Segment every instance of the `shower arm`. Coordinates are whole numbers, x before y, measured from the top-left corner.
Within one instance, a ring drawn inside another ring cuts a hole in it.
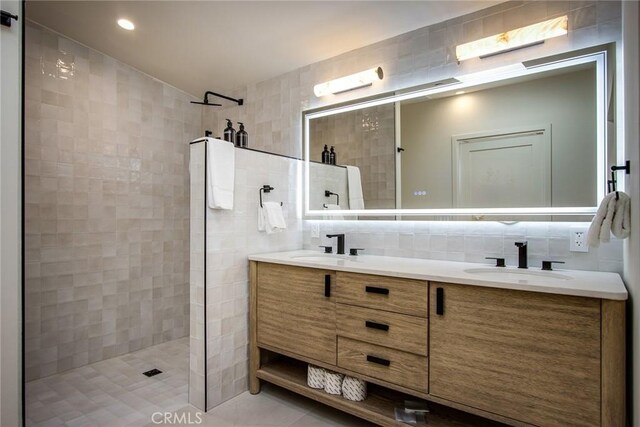
[[[208,96],[211,95],[231,101],[236,102],[239,106],[243,105],[243,99],[236,99],[210,91],[206,91],[204,97],[204,102],[205,104],[209,104],[208,100]]]

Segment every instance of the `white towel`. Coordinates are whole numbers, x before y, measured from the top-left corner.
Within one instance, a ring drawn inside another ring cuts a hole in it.
[[[335,214],[331,213],[332,214],[325,214],[323,215],[324,219],[337,220],[343,220],[344,216],[342,214],[336,213]],[[335,204],[326,204],[322,206],[325,210],[336,211],[340,211],[341,207],[339,205]]]
[[[213,209],[224,209],[228,210],[233,209],[234,201],[235,154],[234,145],[229,142],[213,138],[206,138],[207,150],[207,195],[209,207]]]
[[[359,168],[355,166],[346,166],[347,172],[347,177],[349,196],[349,205],[350,209],[355,210],[360,210],[365,209],[364,202],[361,180],[361,177]]]
[[[264,231],[269,234],[280,232],[286,228],[286,224],[283,213],[282,207],[279,202],[263,202],[263,207],[258,206],[258,231]]]
[[[611,233],[618,238],[623,239],[628,237],[630,233],[630,198],[626,193],[619,191],[607,194],[602,201],[593,219],[588,231],[587,238],[587,244],[591,247],[598,247],[601,242],[609,242]],[[616,201],[616,192],[619,198]]]

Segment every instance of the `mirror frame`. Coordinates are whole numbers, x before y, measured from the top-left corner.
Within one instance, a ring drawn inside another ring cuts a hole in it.
[[[449,91],[460,90],[478,85],[500,81],[593,62],[596,69],[596,183],[597,187],[596,198],[596,205],[581,207],[482,208],[400,209],[383,209],[341,210],[339,214],[347,219],[358,219],[354,217],[407,216],[478,216],[482,215],[507,216],[594,215],[597,210],[597,204],[606,194],[607,139],[606,135],[607,87],[607,54],[605,50],[560,60],[527,66],[521,63],[454,77],[449,84],[430,85],[426,88],[415,90],[407,89],[398,94],[386,95],[376,98],[368,98],[356,100],[351,103],[332,105],[319,109],[303,111],[304,195],[304,212],[307,217],[321,218],[329,215],[327,210],[310,209],[309,200],[310,143],[309,138],[310,120],[323,117],[370,107],[407,100]]]

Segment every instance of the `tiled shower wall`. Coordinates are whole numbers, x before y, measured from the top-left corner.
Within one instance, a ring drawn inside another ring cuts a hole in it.
[[[188,141],[198,136],[201,124],[198,108],[189,103],[192,97],[109,57],[29,23],[26,30],[26,161],[25,165],[26,265],[26,380],[38,378],[184,336],[189,332],[188,270],[189,232],[189,200]]]

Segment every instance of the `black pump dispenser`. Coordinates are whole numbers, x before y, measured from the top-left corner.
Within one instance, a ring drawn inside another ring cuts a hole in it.
[[[230,119],[226,119],[227,121],[227,127],[224,129],[223,134],[223,139],[226,141],[234,143],[235,141],[235,136],[236,132],[234,128],[232,127],[232,123]]]
[[[321,154],[321,160],[323,164],[329,164],[330,162],[330,154],[328,148],[328,147],[325,143],[324,148],[324,149]]]
[[[334,146],[331,146],[330,152],[329,155],[330,162],[329,163],[333,165],[336,165],[336,155],[335,151]]]
[[[248,145],[248,135],[246,131],[244,129],[244,124],[241,122],[237,122],[239,125],[239,129],[236,134],[235,145],[238,147],[242,147],[246,148]]]

